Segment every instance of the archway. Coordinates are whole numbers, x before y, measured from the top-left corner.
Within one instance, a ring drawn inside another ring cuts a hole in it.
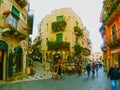
[[[4,59],[5,55],[5,54],[8,50],[8,45],[6,44],[7,43],[1,40],[0,41],[0,80],[3,80],[4,74],[4,70],[3,72],[4,68],[4,64],[5,60],[4,61],[5,57]]]

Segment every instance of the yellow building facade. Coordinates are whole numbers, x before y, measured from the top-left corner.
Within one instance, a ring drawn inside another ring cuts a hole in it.
[[[63,9],[58,9],[51,12],[51,14],[50,14],[43,18],[43,19],[38,26],[39,34],[39,38],[41,41],[40,49],[42,54],[42,57],[43,61],[48,61],[53,59],[53,57],[56,53],[60,55],[60,58],[64,60],[68,59],[68,57],[75,57],[75,45],[80,45],[80,47],[84,48],[84,50],[81,55],[77,54],[79,56],[83,55],[82,56],[82,58],[88,58],[90,54],[91,47],[90,46],[89,33],[83,25],[81,20],[79,16],[70,8],[61,8]],[[78,49],[80,49],[79,47]]]
[[[28,38],[29,32],[27,23],[28,19],[28,0],[2,0],[0,3],[0,80],[8,80],[12,79],[12,77],[25,73],[26,61],[27,48],[28,42]]]

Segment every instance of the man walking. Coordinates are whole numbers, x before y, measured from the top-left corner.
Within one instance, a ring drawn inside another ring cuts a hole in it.
[[[91,68],[91,67],[89,63],[88,64],[86,67],[87,75],[88,73],[88,77],[89,79]]]
[[[109,79],[110,77],[111,86],[111,90],[118,90],[118,84],[119,76],[118,69],[119,71],[118,67],[118,63],[114,63],[114,65],[110,68],[107,76],[108,76]]]

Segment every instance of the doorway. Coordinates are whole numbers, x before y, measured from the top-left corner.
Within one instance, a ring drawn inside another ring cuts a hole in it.
[[[120,53],[118,56],[118,61],[119,67],[120,69]]]
[[[4,50],[1,50],[0,48],[0,80],[3,80],[3,56]]]

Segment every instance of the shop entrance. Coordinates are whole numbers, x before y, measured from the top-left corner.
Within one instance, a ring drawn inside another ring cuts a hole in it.
[[[7,46],[6,42],[0,40],[0,80],[4,80],[6,76],[5,74],[6,72],[5,68],[6,70],[6,64],[4,64],[4,63],[6,59],[5,54],[7,54],[8,48],[8,44]]]
[[[0,49],[0,80],[3,80],[3,50]]]

